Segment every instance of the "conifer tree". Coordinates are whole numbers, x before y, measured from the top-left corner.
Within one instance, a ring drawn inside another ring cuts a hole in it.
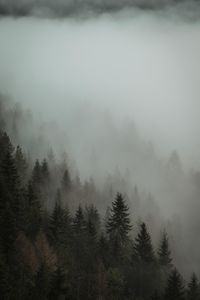
[[[41,166],[39,160],[36,160],[32,173],[32,179],[33,185],[37,186],[38,189],[40,185],[41,185],[42,181],[42,175]]]
[[[154,256],[154,252],[152,244],[150,235],[148,231],[145,223],[143,222],[140,226],[140,230],[135,240],[134,247],[134,257],[138,260],[142,262],[149,263],[153,262],[155,258]]]
[[[7,154],[8,153],[10,153],[12,155],[14,151],[14,148],[7,133],[0,130],[0,150],[1,148],[0,155],[0,163],[2,162]]]
[[[16,149],[14,159],[15,157],[15,162],[17,170],[21,180],[24,182],[25,182],[26,178],[25,179],[26,175],[27,169],[28,168],[26,160],[22,151],[21,147],[18,145]]]
[[[166,267],[170,267],[172,262],[171,253],[169,246],[168,237],[166,232],[164,232],[161,239],[160,244],[158,251],[158,256],[160,265]]]
[[[50,174],[48,164],[46,159],[44,159],[41,166],[41,174],[43,183],[48,183],[50,180]]]
[[[130,220],[129,216],[128,207],[125,203],[123,196],[119,193],[118,192],[115,199],[112,203],[111,214],[108,220],[106,225],[107,229],[107,232],[109,236],[111,241],[112,241],[119,246],[125,245],[129,239],[129,233],[131,229]]]
[[[185,293],[183,281],[182,277],[176,269],[174,269],[169,276],[167,284],[164,295],[164,300],[184,300],[185,298]]]
[[[195,273],[193,273],[191,277],[190,281],[188,285],[187,294],[187,300],[199,300],[200,298],[200,294],[199,285],[197,277]]]
[[[71,218],[70,218],[68,210],[62,206],[60,189],[57,192],[54,210],[53,211],[50,222],[50,227],[53,241],[55,245],[63,247],[66,247],[66,244],[69,239],[71,235]]]
[[[34,286],[32,292],[31,298],[32,300],[39,299],[48,300],[49,298],[50,287],[50,283],[51,275],[48,267],[45,262],[42,262],[35,276],[34,282]]]
[[[62,180],[61,184],[62,188],[62,191],[65,193],[69,192],[71,188],[72,184],[70,174],[68,169],[65,169]]]
[[[65,297],[67,293],[67,278],[66,273],[62,267],[58,266],[52,275],[50,283],[50,287],[51,287],[49,295],[49,300],[55,300],[55,299],[59,300],[66,299]]]
[[[29,181],[26,192],[27,206],[27,219],[28,217],[27,232],[28,236],[32,238],[36,236],[40,229],[42,221],[42,211],[41,204],[36,191],[35,188],[35,187],[31,181]]]
[[[82,233],[84,231],[86,223],[85,220],[82,207],[81,206],[80,204],[75,214],[75,216],[73,220],[73,227],[76,233]]]

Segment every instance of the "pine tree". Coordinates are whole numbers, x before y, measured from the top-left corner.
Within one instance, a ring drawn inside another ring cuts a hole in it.
[[[200,298],[200,293],[198,281],[197,277],[195,273],[193,273],[191,277],[190,281],[188,285],[187,294],[187,299],[190,300],[199,300]]]
[[[148,263],[153,262],[155,258],[154,256],[154,252],[152,244],[150,235],[147,230],[146,224],[143,222],[140,226],[140,230],[135,240],[134,249],[134,257],[138,260],[142,262]]]
[[[107,266],[109,262],[109,245],[107,240],[104,234],[102,233],[97,244],[97,249],[98,257],[101,259],[105,266]]]
[[[116,196],[114,203],[113,201],[112,203],[111,214],[108,220],[106,225],[107,229],[107,232],[109,236],[111,241],[112,241],[119,246],[125,245],[129,239],[129,233],[132,227],[130,224],[129,212],[127,211],[129,210],[125,202],[123,197],[119,192]]]
[[[52,240],[54,243],[54,245],[57,245],[57,249],[60,245],[62,247],[66,247],[66,244],[69,239],[71,235],[71,219],[67,209],[62,207],[60,190],[57,191],[55,206],[51,217],[50,224],[50,225]]]
[[[84,216],[82,206],[81,208],[80,204],[75,214],[75,216],[73,220],[73,227],[76,233],[82,233],[84,231],[86,222]]]
[[[53,300],[57,299],[58,300],[66,299],[65,296],[67,292],[66,272],[65,272],[63,268],[59,267],[57,267],[57,268],[54,272],[51,279],[51,285],[50,283],[51,289],[49,295],[49,300]]]
[[[27,214],[28,216],[27,233],[29,237],[34,238],[40,230],[42,221],[42,211],[41,204],[34,186],[32,182],[30,181],[27,186],[26,194],[27,204]]]
[[[44,263],[46,262],[42,262],[35,276],[34,285],[34,287],[31,294],[32,294],[31,297],[32,300],[38,299],[47,300],[49,299],[50,285],[50,281],[51,275],[48,266]]]
[[[61,184],[62,188],[62,191],[65,193],[70,191],[72,184],[70,174],[68,169],[67,168],[64,172]]]
[[[26,160],[22,151],[21,147],[18,145],[16,150],[15,153],[15,162],[17,170],[21,180],[23,181],[21,182],[25,182],[26,178],[26,174],[28,166]]]
[[[37,186],[38,190],[42,182],[42,173],[41,166],[39,160],[36,160],[32,173],[32,179],[33,185]]]
[[[8,154],[6,153],[10,153],[12,155],[14,151],[14,148],[7,133],[0,130],[0,150],[1,148],[0,155],[0,165],[3,160],[4,160],[6,155]]]
[[[167,284],[164,295],[164,300],[184,300],[184,297],[185,293],[183,281],[181,276],[177,270],[175,269],[174,269],[169,276]]]
[[[169,246],[168,237],[166,232],[164,232],[162,237],[161,240],[160,245],[158,251],[158,256],[160,265],[166,267],[171,267],[172,260],[171,256],[171,252],[169,248]]]
[[[41,166],[41,174],[43,183],[48,183],[50,180],[50,174],[48,164],[46,159],[44,159]]]

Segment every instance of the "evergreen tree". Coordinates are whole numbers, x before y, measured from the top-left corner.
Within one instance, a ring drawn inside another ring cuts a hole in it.
[[[171,267],[172,260],[171,256],[171,252],[169,248],[169,246],[168,237],[166,232],[164,232],[162,237],[161,240],[160,245],[158,251],[158,256],[160,265],[166,267]]]
[[[75,216],[73,220],[73,227],[76,233],[82,233],[84,231],[86,223],[84,216],[82,206],[81,208],[80,204],[75,214]]]
[[[109,247],[108,242],[104,234],[102,233],[100,237],[97,245],[97,249],[99,258],[103,261],[104,265],[107,266],[109,262]]]
[[[148,231],[147,230],[146,224],[143,222],[140,226],[140,230],[135,240],[134,247],[134,257],[138,260],[142,262],[149,263],[153,262],[155,258],[154,256],[154,252],[152,244],[150,235]]]
[[[63,268],[59,267],[57,267],[57,268],[54,272],[51,278],[50,287],[51,287],[49,295],[49,300],[55,300],[55,299],[59,300],[66,299],[65,297],[67,293],[67,287],[68,289],[67,282],[67,278],[66,273]]]
[[[181,276],[177,270],[175,269],[174,269],[169,276],[167,284],[164,295],[164,300],[184,300],[185,293],[183,281]]]
[[[1,148],[0,155],[0,165],[3,160],[4,160],[6,155],[8,154],[6,153],[10,153],[12,155],[14,151],[14,148],[7,133],[0,130],[0,150]]]
[[[52,242],[56,245],[57,249],[61,247],[66,247],[67,243],[68,242],[71,235],[71,219],[70,217],[67,209],[62,207],[60,190],[57,191],[55,206],[51,217],[50,224],[51,234],[52,238]]]
[[[193,273],[191,277],[190,281],[188,285],[187,294],[187,300],[199,300],[200,298],[200,294],[199,285],[197,277],[195,273]]]
[[[31,295],[31,299],[33,300],[37,299],[48,300],[49,298],[50,286],[51,274],[48,267],[45,262],[42,262],[35,276],[34,282],[34,286]]]
[[[28,236],[32,238],[36,236],[39,231],[41,227],[42,221],[42,211],[41,204],[36,191],[35,189],[36,189],[32,182],[30,181],[29,181],[26,192],[27,206],[27,219],[28,217],[27,232]]]
[[[50,179],[50,174],[48,164],[46,159],[44,159],[41,166],[41,174],[43,183],[49,183]]]
[[[109,236],[111,241],[113,241],[115,245],[121,246],[126,244],[129,239],[129,233],[131,229],[129,214],[127,205],[126,205],[123,197],[119,192],[116,196],[114,203],[113,201],[112,203],[111,214],[109,218],[106,226],[107,228],[107,232]]]
[[[36,160],[32,173],[32,179],[33,185],[34,185],[39,189],[40,186],[42,182],[42,173],[41,166],[39,160]]]
[[[65,193],[69,192],[71,188],[72,184],[70,174],[68,169],[67,168],[64,172],[61,184],[62,188],[62,191]]]
[[[26,174],[28,166],[26,160],[22,151],[21,147],[18,145],[15,152],[15,164],[19,175],[22,182],[25,182],[26,178]]]

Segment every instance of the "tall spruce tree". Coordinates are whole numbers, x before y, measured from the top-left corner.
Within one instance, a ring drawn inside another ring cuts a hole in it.
[[[14,157],[17,170],[21,180],[23,183],[27,180],[26,176],[27,174],[27,170],[28,166],[22,150],[20,146],[18,145],[15,152],[15,156]]]
[[[160,265],[166,267],[170,268],[172,264],[171,252],[169,248],[169,246],[168,237],[166,232],[163,232],[162,239],[161,237],[160,245],[158,251],[158,257]]]
[[[115,199],[112,203],[111,213],[108,220],[106,225],[107,231],[108,234],[111,241],[112,242],[114,242],[115,246],[122,246],[126,244],[129,240],[129,234],[132,227],[130,223],[129,213],[129,209],[125,202],[124,198],[123,198],[122,194],[118,193],[117,194]]]
[[[148,231],[145,223],[143,222],[140,226],[140,230],[135,240],[134,247],[134,255],[133,255],[135,259],[141,261],[141,262],[150,263],[154,261],[155,260],[153,247],[152,244],[150,235]]]
[[[62,206],[61,195],[60,190],[58,189],[56,197],[55,206],[52,215],[51,214],[50,226],[52,241],[57,248],[64,247],[64,249],[67,245],[71,236],[71,219],[68,210]]]
[[[195,273],[193,273],[191,277],[190,281],[188,285],[187,294],[187,300],[199,300],[200,298],[200,292],[199,285],[197,277]]]
[[[179,272],[175,269],[174,269],[169,276],[166,288],[164,294],[164,300],[184,300],[185,298],[185,291],[184,287],[183,280]]]

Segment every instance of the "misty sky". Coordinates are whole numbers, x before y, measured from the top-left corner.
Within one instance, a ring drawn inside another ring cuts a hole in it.
[[[131,12],[124,11],[113,15],[106,14],[81,20],[70,18],[60,20],[56,19],[18,18],[20,19],[4,18],[0,19],[0,35],[1,39],[0,56],[0,91],[40,113],[43,119],[56,121],[62,129],[66,130],[73,151],[76,147],[84,144],[83,136],[86,143],[95,143],[96,129],[102,126],[102,132],[105,124],[104,120],[106,113],[111,115],[116,126],[123,127],[126,123],[134,121],[143,139],[153,141],[162,155],[166,155],[174,149],[178,150],[184,160],[194,166],[199,163],[200,132],[199,111],[200,80],[199,76],[200,22],[189,22],[170,13],[164,14],[137,11],[133,9]],[[80,125],[83,121],[84,126]]]

